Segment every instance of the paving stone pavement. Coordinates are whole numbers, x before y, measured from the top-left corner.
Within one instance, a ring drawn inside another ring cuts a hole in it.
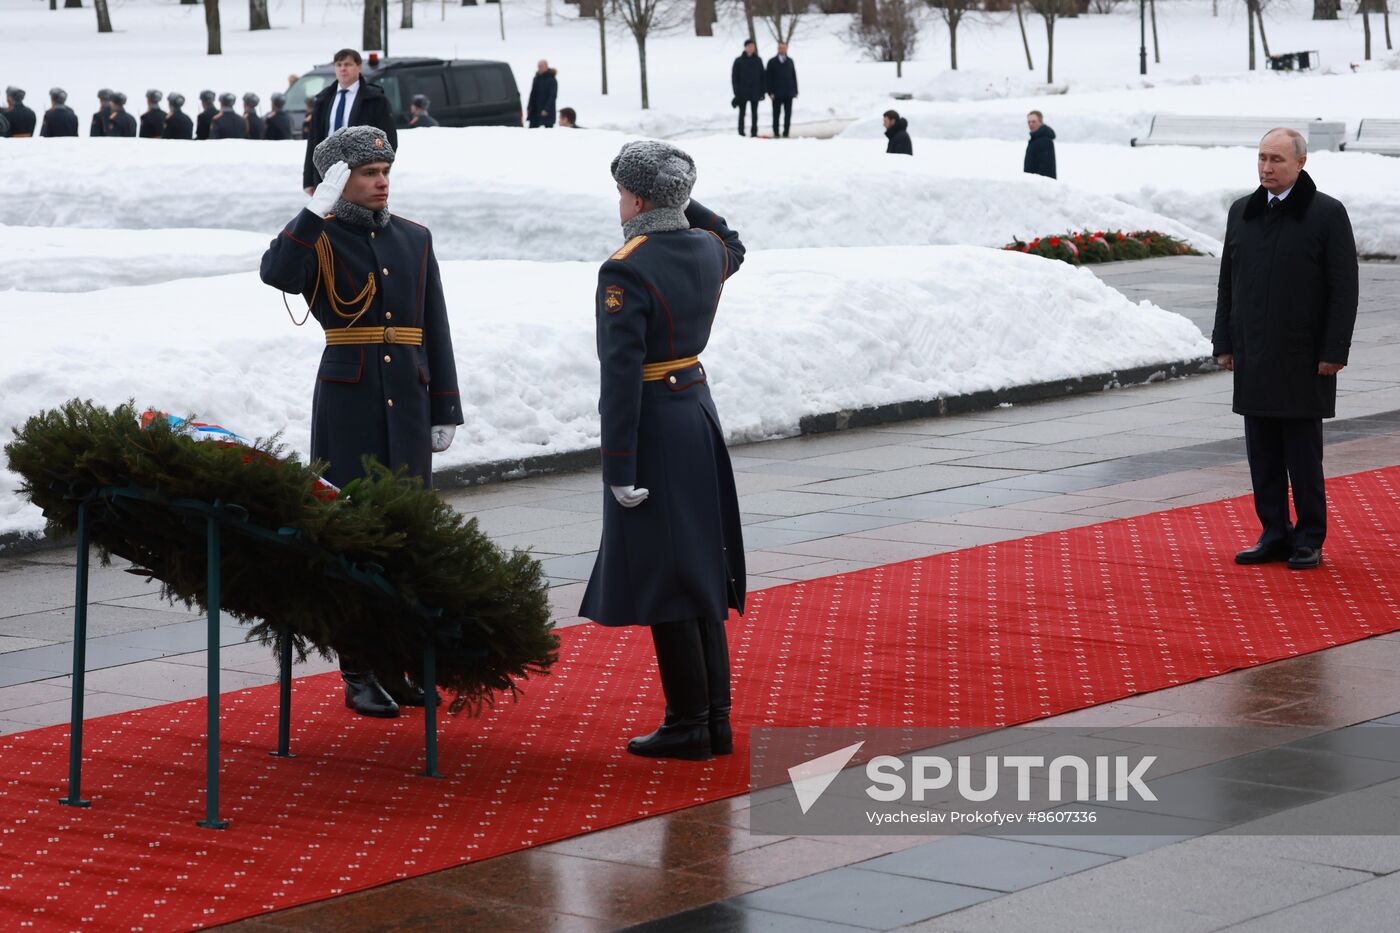
[[[914,927],[931,930],[1204,930],[1379,929],[1393,927],[1400,901],[1400,846],[1388,837],[1153,837],[1099,842],[1100,851],[1028,840],[891,837],[784,838],[751,836],[744,796],[244,923],[269,930],[369,929],[408,893],[454,891],[440,919],[450,929],[454,910],[500,929],[609,929],[649,920],[657,930],[839,930]],[[751,590],[997,541],[1230,497],[1249,491],[1240,419],[1230,412],[1230,377],[1220,373],[1023,406],[732,447],[740,494]],[[1071,713],[1054,721],[1079,725],[1236,722],[1217,697],[1224,690],[1268,696],[1258,721],[1335,730],[1400,710],[1400,636],[1387,635],[1309,656],[1337,659],[1324,667],[1295,659]],[[115,567],[93,570],[87,707],[92,716],[203,694],[203,623],[198,612],[161,602],[155,585]],[[0,734],[67,721],[74,553],[58,550],[0,560]],[[573,625],[599,536],[602,483],[596,470],[451,491],[446,498],[502,543],[534,549],[551,580],[551,606],[559,625]],[[1400,463],[1400,265],[1366,264],[1352,363],[1339,379],[1339,418],[1327,425],[1327,473],[1337,475]],[[1186,315],[1208,332],[1213,322],[1216,262],[1181,258],[1101,267],[1092,271],[1132,299],[1145,299]],[[222,658],[225,690],[276,680],[270,650],[243,642],[239,626],[226,625]],[[466,895],[512,872],[570,880],[549,903],[515,904],[508,889],[489,896]],[[332,669],[315,658],[295,670],[297,676]]]

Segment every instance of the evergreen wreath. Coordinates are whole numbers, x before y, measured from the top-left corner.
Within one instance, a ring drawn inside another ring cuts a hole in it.
[[[337,650],[372,658],[379,673],[420,672],[426,645],[435,645],[438,684],[452,693],[451,712],[478,711],[501,691],[513,694],[528,675],[546,673],[558,655],[540,563],[521,550],[504,551],[417,480],[366,459],[366,477],[352,481],[334,499],[325,496],[321,464],[304,465],[274,437],[249,447],[197,441],[159,417],[142,427],[132,402],[109,411],[88,401],[73,400],[29,418],[5,447],[10,467],[25,480],[21,492],[44,511],[50,535],[76,534],[80,500],[102,489],[123,488],[123,495],[89,498],[89,534],[105,566],[115,554],[161,582],[164,597],[207,608],[205,520],[169,507],[173,499],[228,505],[247,522],[228,524],[222,536],[221,610],[253,625],[251,635],[279,649],[284,627],[299,655]]]

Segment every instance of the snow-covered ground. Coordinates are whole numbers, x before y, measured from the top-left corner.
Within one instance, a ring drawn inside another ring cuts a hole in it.
[[[1210,347],[1188,320],[1145,303],[1133,304],[1085,270],[1027,255],[972,247],[898,247],[755,252],[726,289],[714,338],[704,356],[725,427],[732,441],[795,433],[801,416],[846,408],[1004,387],[1206,355]],[[110,405],[126,400],[210,419],[250,437],[285,431],[285,441],[304,453],[309,445],[309,399],[323,341],[318,327],[294,328],[274,291],[248,273],[112,289],[89,295],[11,292],[5,299],[5,317],[23,323],[24,351],[0,361],[0,424],[16,425],[36,411],[77,395]],[[488,261],[443,263],[466,423],[438,467],[594,447],[597,443],[597,375],[591,302],[596,280],[596,263]],[[15,493],[15,476],[0,470],[0,531],[38,529],[41,517]]]

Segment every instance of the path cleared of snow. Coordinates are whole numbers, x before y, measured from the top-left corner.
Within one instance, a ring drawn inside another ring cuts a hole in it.
[[[706,364],[729,440],[738,441],[793,434],[804,415],[1047,381],[1208,355],[1210,347],[1189,320],[1146,303],[1134,304],[1083,269],[1026,255],[972,247],[899,247],[755,252],[726,289]],[[308,449],[310,400],[323,338],[314,323],[298,331],[288,319],[278,292],[247,273],[109,290],[84,296],[14,292],[4,301],[26,350],[0,360],[0,425],[7,427],[75,395],[111,406],[132,397],[141,405],[200,415],[250,437],[278,432],[299,452]],[[439,467],[591,448],[598,443],[596,356],[592,329],[596,263],[446,262],[443,267],[466,422]],[[42,516],[19,498],[14,474],[0,471],[0,532],[39,529]]]

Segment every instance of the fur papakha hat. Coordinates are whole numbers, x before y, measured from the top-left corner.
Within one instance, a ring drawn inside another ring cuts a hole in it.
[[[394,162],[395,152],[385,133],[377,127],[361,125],[341,128],[314,148],[312,159],[318,174],[324,177],[326,170],[337,162],[344,161],[351,169],[373,162]]]
[[[626,143],[611,164],[611,173],[615,181],[627,190],[659,207],[684,209],[696,180],[696,168],[693,158],[675,146],[660,141],[644,140]]]

